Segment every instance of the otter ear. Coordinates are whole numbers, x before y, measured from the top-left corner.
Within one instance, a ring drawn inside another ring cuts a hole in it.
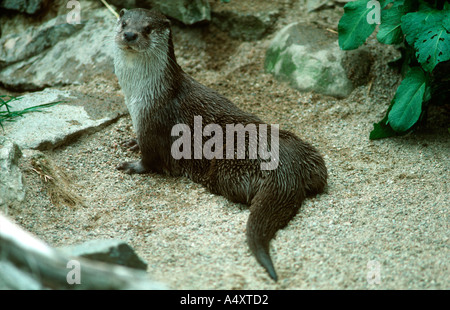
[[[119,16],[121,17],[128,11],[125,9],[121,9],[119,13]]]
[[[166,27],[170,28],[171,26],[171,22],[167,17],[163,22]]]

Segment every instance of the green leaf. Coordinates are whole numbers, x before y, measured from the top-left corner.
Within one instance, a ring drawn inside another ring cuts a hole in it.
[[[397,134],[390,126],[390,125],[383,122],[379,122],[379,123],[373,123],[374,129],[370,132],[369,139],[374,140],[386,138],[394,136],[398,135]]]
[[[407,42],[412,46],[413,46],[416,52],[416,57],[424,70],[431,72],[439,62],[450,60],[450,32],[448,28],[450,28],[450,10],[445,10],[425,9],[427,10],[407,14],[401,18],[402,24],[402,29],[406,37]]]
[[[393,104],[388,116],[388,123],[393,130],[400,133],[408,130],[418,121],[422,111],[422,104],[425,94],[429,93],[427,78],[424,73],[423,70],[418,67],[413,67],[408,72],[398,88],[393,100]]]
[[[443,26],[437,26],[431,29],[426,32],[419,35],[418,39],[415,45],[416,51],[416,56],[418,60],[421,64],[423,69],[429,72],[433,70],[438,63],[449,60],[450,58],[450,34]]]
[[[407,42],[412,46],[414,46],[414,44],[421,32],[427,28],[431,25],[441,22],[442,17],[435,14],[442,12],[432,8],[421,1],[420,6],[418,11],[409,13],[402,17],[402,30],[406,37]]]
[[[389,4],[395,1],[393,0],[382,0],[380,1],[379,1],[381,5],[382,10],[384,8]]]
[[[340,20],[338,25],[339,41],[339,46],[344,50],[350,50],[355,49],[362,45],[373,32],[377,24],[369,24],[366,17],[374,12],[372,7],[367,8],[368,0],[359,0],[347,3],[344,7],[344,13]]]
[[[368,138],[372,140],[381,139],[394,136],[397,134],[391,127],[388,123],[388,115],[393,105],[394,101],[392,100],[391,99],[391,103],[387,111],[385,116],[379,123],[375,123],[373,124],[374,128],[371,132]]]
[[[385,44],[397,44],[403,42],[403,33],[401,27],[401,18],[412,9],[413,5],[412,1],[408,0],[404,1],[395,1],[393,5],[388,9],[386,9],[381,12],[381,22],[377,36],[378,41]]]

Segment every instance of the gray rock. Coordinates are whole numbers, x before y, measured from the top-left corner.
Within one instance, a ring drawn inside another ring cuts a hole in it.
[[[52,102],[65,101],[53,106],[41,109],[41,112],[36,112],[28,113],[12,122],[4,123],[4,135],[14,141],[23,149],[32,149],[43,150],[52,149],[70,142],[83,134],[98,131],[118,118],[126,113],[126,108],[123,102],[123,98],[118,97],[106,98],[90,96],[75,92],[63,91],[55,89],[47,89],[43,91],[34,93],[23,96],[20,100],[11,102],[11,110],[18,111],[30,107]]]
[[[164,283],[156,282],[150,278],[147,272],[113,264],[95,261],[81,257],[73,258],[60,251],[49,246],[11,221],[0,213],[0,289],[115,289],[156,290],[169,289]]]
[[[23,201],[25,197],[25,189],[22,178],[22,174],[18,166],[18,161],[22,155],[21,151],[16,144],[6,137],[0,136],[0,207],[3,207]]]
[[[173,0],[169,1],[165,0],[153,0],[147,1],[152,8],[156,8],[164,14],[181,22],[187,25],[190,25],[201,22],[210,21],[211,19],[211,15],[209,2],[206,0]]]
[[[310,12],[311,12],[320,8],[332,1],[326,0],[307,0],[307,11]]]
[[[264,7],[260,11],[242,7],[238,4],[216,4],[212,9],[212,22],[215,26],[223,31],[228,32],[231,37],[248,41],[259,40],[265,35],[269,33],[275,23],[280,12],[278,7]]]
[[[113,5],[120,9],[124,8],[129,9],[139,7],[145,7],[143,6],[139,6],[137,2],[141,3],[143,1],[141,0],[110,0],[107,2],[111,5]]]
[[[186,25],[190,25],[203,22],[209,22],[211,18],[210,2],[207,0],[172,0],[168,1],[166,0],[128,0],[124,1],[112,0],[108,3],[115,5],[119,11],[122,8],[130,9],[139,7],[140,8],[154,9],[159,11],[165,15],[178,21]]]
[[[144,270],[147,270],[147,263],[136,254],[133,248],[132,248],[124,241],[112,239],[106,239],[104,240],[94,240],[86,242],[82,244],[60,248],[60,250],[70,256],[82,257],[97,261],[125,266],[127,267]]]
[[[348,96],[355,87],[349,76],[357,80],[362,76],[368,76],[368,71],[370,71],[370,65],[365,67],[361,70],[365,73],[355,73],[360,65],[347,56],[346,53],[339,48],[336,34],[327,31],[314,26],[297,23],[293,23],[282,29],[274,38],[266,54],[265,67],[266,71],[274,74],[277,78],[287,81],[293,87],[301,91],[311,91],[340,98]],[[361,59],[366,59],[366,57],[361,57]]]
[[[0,40],[0,68],[7,66],[34,56],[55,45],[60,41],[68,37],[81,29],[85,24],[73,25],[67,23],[65,16],[58,16],[36,28],[32,27],[18,34],[14,34],[3,37]]]
[[[45,0],[2,0],[4,1],[0,1],[0,8],[2,8],[17,11],[22,13],[33,14],[37,12],[43,8],[46,4],[49,1]]]
[[[42,25],[34,27],[26,31],[8,35],[0,41],[0,45],[4,46],[0,51],[0,62],[4,62],[0,72],[0,84],[9,89],[19,91],[31,91],[40,90],[46,87],[85,83],[94,79],[98,76],[113,80],[115,78],[113,64],[113,36],[116,19],[107,9],[102,9],[83,10],[81,16],[81,25],[72,26],[65,22],[65,15],[59,16]]]
[[[33,290],[44,289],[44,287],[35,279],[27,273],[21,270],[8,261],[0,261],[0,290],[7,290],[5,289],[14,290]]]

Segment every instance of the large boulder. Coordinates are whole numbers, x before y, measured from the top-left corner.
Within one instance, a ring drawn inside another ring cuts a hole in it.
[[[25,95],[18,100],[10,102],[10,111],[22,111],[29,108],[44,104],[58,103],[56,105],[40,108],[40,112],[25,113],[22,117],[16,118],[14,122],[8,122],[3,124],[3,134],[7,137],[14,141],[23,149],[30,149],[45,150],[52,149],[71,142],[81,135],[97,131],[116,120],[126,113],[126,108],[123,102],[123,97],[101,97],[94,94],[89,95],[74,91],[63,91],[49,88],[42,91]],[[5,110],[4,106],[1,110]]]
[[[31,91],[40,90],[46,87],[86,83],[98,77],[114,80],[113,55],[113,36],[116,20],[114,16],[105,8],[83,10],[81,16],[81,24],[67,24],[66,15],[60,15],[44,23],[33,26],[32,24],[23,31],[19,26],[14,33],[14,26],[16,16],[2,21],[8,24],[9,32],[0,38],[0,84],[5,88],[17,91]]]
[[[0,41],[0,68],[22,61],[39,54],[49,48],[53,47],[59,42],[69,37],[83,28],[84,24],[74,25],[67,23],[65,16],[59,16],[48,21],[37,27],[29,27],[24,31],[3,37]]]
[[[173,0],[169,1],[165,0],[147,0],[148,6],[155,8],[162,12],[164,14],[181,22],[186,25],[190,25],[201,22],[206,22],[211,20],[211,16],[210,7],[209,1],[205,0]]]
[[[259,1],[258,5],[253,6],[237,1],[232,1],[229,3],[224,3],[218,2],[214,3],[211,9],[212,11],[212,23],[219,29],[228,33],[231,37],[247,41],[252,41],[261,39],[271,31],[280,13],[280,6],[276,3],[272,1]]]
[[[47,5],[48,1],[49,0],[4,0],[0,1],[0,8],[15,11],[22,13],[30,14],[34,14],[40,11],[43,7]]]
[[[367,78],[370,71],[371,55],[365,50],[356,50],[350,59],[346,53],[339,48],[337,34],[315,26],[298,23],[293,23],[282,29],[274,38],[266,53],[265,70],[273,74],[278,78],[287,82],[293,87],[301,91],[311,91],[340,98],[347,97],[356,86],[362,84],[361,77]]]

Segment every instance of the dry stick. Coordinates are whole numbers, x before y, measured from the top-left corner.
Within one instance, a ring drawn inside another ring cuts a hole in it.
[[[104,0],[101,0],[101,1],[108,9],[118,20],[120,17],[118,13]]]
[[[31,168],[32,170],[38,174],[41,179],[44,179],[44,182],[47,182],[49,180],[53,180],[53,177],[50,176],[45,174],[41,171],[38,170],[34,168]]]
[[[326,28],[326,30],[333,33],[338,34],[338,32],[333,29],[329,28]]]
[[[371,90],[374,80],[373,78],[369,83],[368,89],[367,92],[367,96],[369,96]]]

